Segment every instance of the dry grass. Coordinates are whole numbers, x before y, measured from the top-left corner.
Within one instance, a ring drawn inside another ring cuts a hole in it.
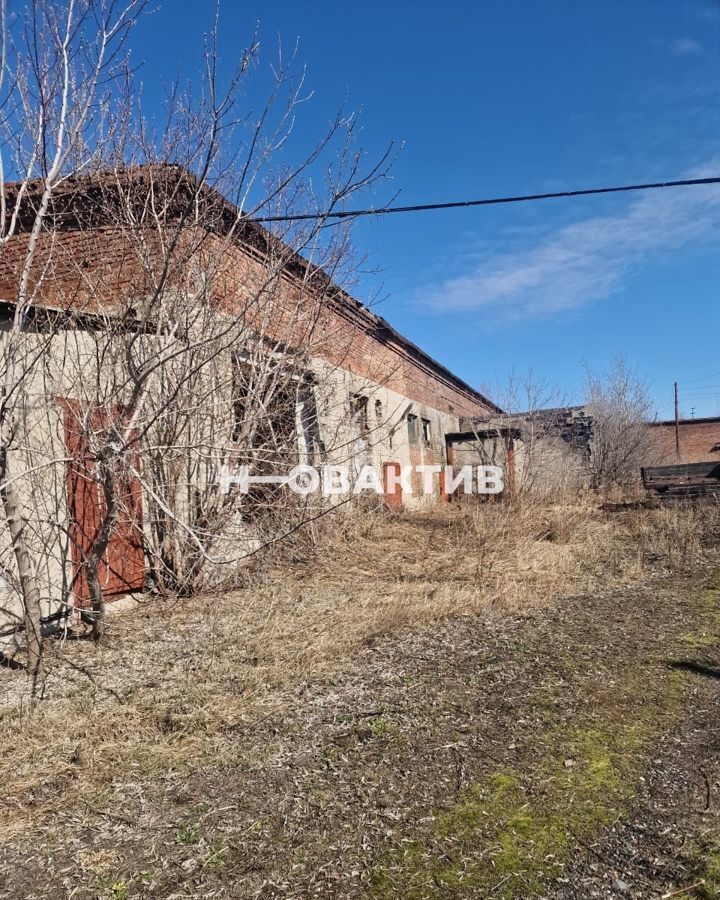
[[[294,565],[290,571],[275,563],[264,570],[264,583],[254,588],[271,612],[257,636],[256,652],[263,658],[287,651],[297,667],[313,671],[372,636],[448,616],[473,614],[493,609],[521,612],[581,591],[606,590],[641,579],[650,572],[679,570],[694,563],[702,553],[703,537],[718,529],[718,505],[681,505],[653,508],[627,508],[607,514],[596,496],[587,495],[554,503],[531,501],[443,507],[398,518],[351,519],[333,533],[303,565]]]
[[[335,517],[332,533],[320,534],[312,557],[288,567],[279,557],[258,566],[244,591],[192,600],[148,602],[130,614],[111,618],[107,645],[98,649],[83,640],[52,644],[44,699],[29,716],[26,708],[10,703],[0,719],[0,778],[6,799],[0,810],[0,838],[21,832],[60,808],[99,812],[122,819],[121,797],[137,783],[151,784],[192,770],[210,759],[221,760],[229,734],[240,733],[283,704],[283,691],[292,690],[305,679],[327,675],[354,649],[380,635],[448,617],[508,610],[518,612],[583,592],[601,591],[640,580],[650,572],[684,568],[701,557],[704,538],[718,529],[717,504],[603,512],[597,497],[587,496],[553,504],[526,502],[451,506],[403,516]],[[8,698],[23,687],[23,674],[5,670],[0,673]]]

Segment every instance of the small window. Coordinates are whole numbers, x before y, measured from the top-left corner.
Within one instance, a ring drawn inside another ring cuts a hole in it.
[[[384,415],[383,403],[378,398],[375,402],[375,412],[376,418],[378,422],[382,422]]]
[[[422,435],[423,443],[427,445],[431,444],[431,424],[429,420],[422,418]]]
[[[357,424],[362,432],[366,432],[369,428],[368,415],[368,398],[360,394],[356,394],[351,397],[350,404],[352,422]]]
[[[407,415],[408,433],[408,439],[411,444],[417,444],[419,439],[418,428],[418,417],[412,414]]]

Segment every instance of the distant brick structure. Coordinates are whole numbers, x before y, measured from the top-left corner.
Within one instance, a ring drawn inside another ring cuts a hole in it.
[[[706,417],[708,418],[686,419],[680,420],[679,427],[681,463],[720,462],[720,417]],[[658,442],[663,461],[670,463],[677,461],[676,447],[675,422],[672,420],[653,423],[649,426]]]

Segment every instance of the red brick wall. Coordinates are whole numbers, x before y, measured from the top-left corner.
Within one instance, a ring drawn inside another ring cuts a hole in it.
[[[720,464],[720,418],[707,420],[683,420],[679,425],[681,461],[685,463],[716,461]],[[668,464],[673,464],[676,459],[675,428],[674,423],[662,423],[651,426],[651,432],[660,444],[662,454]]]
[[[283,274],[278,294],[281,301],[274,307],[270,329],[274,338],[295,346],[307,347],[308,353],[384,386],[410,399],[458,417],[483,415],[491,411],[478,398],[452,381],[388,333],[377,335],[375,321],[353,302],[333,301],[326,284],[319,299],[315,285],[321,281]],[[37,301],[54,307],[90,310],[113,302],[143,297],[149,286],[148,274],[138,262],[139,248],[134,237],[110,226],[89,229],[63,228],[41,239],[31,283],[42,279]],[[190,248],[182,258],[221,257],[222,265],[213,283],[219,306],[238,309],[253,291],[253,285],[264,284],[268,273],[257,253],[235,244],[223,247],[223,254],[215,254],[220,237],[188,228],[186,237]],[[21,234],[10,241],[0,255],[0,299],[15,300],[27,238]],[[147,243],[141,252],[152,252],[153,234],[146,230]],[[187,274],[179,270],[171,277],[179,284]]]

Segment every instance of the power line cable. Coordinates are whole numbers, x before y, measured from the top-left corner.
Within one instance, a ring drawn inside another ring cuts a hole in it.
[[[680,396],[685,398],[704,397],[711,396],[720,395],[720,388],[717,389],[713,387],[708,390],[709,391],[703,392],[694,393],[688,392],[682,392]]]
[[[697,378],[679,382],[679,385],[694,384],[698,382],[706,381],[716,377],[720,377],[720,372],[716,372],[709,375],[703,376]]]
[[[299,221],[321,219],[337,219],[367,216],[376,216],[403,213],[494,205],[617,193],[621,193],[691,186],[720,184],[720,177],[701,178],[584,189],[568,191],[488,198],[440,203],[420,204],[405,206],[395,206],[354,210],[330,211],[284,215],[262,216],[254,218],[254,221],[262,223]]]
[[[720,396],[720,392],[715,392],[715,393],[686,397],[684,401],[696,401],[706,399],[712,399]],[[681,398],[682,401],[682,395]]]

